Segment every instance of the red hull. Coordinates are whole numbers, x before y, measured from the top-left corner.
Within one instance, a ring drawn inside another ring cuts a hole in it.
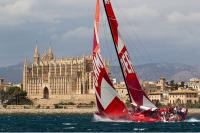
[[[154,122],[180,122],[185,120],[187,114],[186,113],[184,117],[180,116],[175,117],[177,118],[171,119],[163,119],[160,117],[159,116],[154,118],[146,116],[144,115],[146,114],[140,113],[130,113],[126,115],[118,117],[119,116],[108,116],[104,114],[98,113],[94,113],[98,116],[104,119],[105,117],[105,119],[109,119],[113,121],[121,121],[136,122],[151,122],[149,123]]]

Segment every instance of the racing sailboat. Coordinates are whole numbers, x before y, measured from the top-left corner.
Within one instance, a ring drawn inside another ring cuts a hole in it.
[[[118,22],[112,7],[111,0],[102,0],[110,29],[113,41],[120,66],[126,86],[129,96],[131,102],[134,107],[129,111],[125,104],[121,101],[107,72],[100,51],[99,29],[100,17],[100,0],[97,0],[96,6],[96,10],[94,26],[93,54],[93,78],[95,90],[96,100],[98,110],[99,111],[95,114],[105,118],[109,118],[113,120],[125,120],[137,122],[151,122],[174,121],[180,121],[185,119],[186,113],[180,116],[178,116],[172,120],[166,118],[167,114],[171,113],[175,113],[167,111],[164,112],[160,112],[160,109],[156,107],[148,97],[142,88],[140,84],[131,61],[129,54],[124,41],[120,32]]]

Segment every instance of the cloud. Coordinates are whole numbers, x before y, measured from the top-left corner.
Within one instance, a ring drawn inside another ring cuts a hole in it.
[[[21,24],[25,22],[24,18],[27,17],[31,10],[32,4],[33,6],[33,1],[31,0],[19,0],[17,1],[7,1],[7,3],[0,4],[0,25],[7,26],[5,25],[11,26]]]
[[[200,21],[200,12],[193,12],[188,14],[184,14],[179,12],[174,12],[170,14],[167,16],[169,22],[174,23],[189,23],[187,22],[192,23],[199,23]]]
[[[32,58],[32,53],[35,46],[34,42],[37,40],[42,50],[49,47],[49,42],[52,42],[54,51],[58,56],[79,55],[91,52],[93,32],[93,21],[95,10],[95,0],[25,0],[0,0],[0,54],[1,52],[0,60],[10,65],[13,61],[18,62],[27,56]],[[198,27],[200,20],[200,1],[194,0],[177,0],[173,1],[147,0],[112,0],[113,7],[119,22],[122,36],[123,35],[131,53],[140,61],[142,60],[141,53],[146,56],[143,48],[147,49],[152,56],[154,62],[158,62],[161,61],[166,62],[175,61],[180,62],[180,61],[188,63],[195,63],[200,55],[198,49],[200,49],[200,39],[199,37],[200,31]],[[102,28],[105,28],[105,23],[107,24],[106,37],[111,38],[110,33],[106,19],[103,17],[101,24]],[[100,38],[102,43],[106,42],[104,30],[102,29]],[[102,16],[106,17],[103,7],[101,3]],[[106,53],[103,48],[101,53]],[[187,56],[185,53],[193,53]],[[112,43],[112,39],[109,39],[110,43]],[[179,55],[183,56],[180,59]],[[142,47],[140,42],[144,45]],[[12,55],[7,55],[8,53]],[[6,55],[7,57],[5,62]]]
[[[146,5],[144,5],[134,8],[126,8],[122,10],[124,10],[123,14],[121,12],[121,15],[125,15],[128,17],[135,19],[140,18],[144,18],[149,17],[147,18],[151,17],[155,17],[159,15],[159,12],[154,9],[151,8]]]
[[[92,28],[82,27],[81,27],[68,31],[62,35],[62,38],[66,40],[70,39],[74,40],[72,39],[87,39],[91,37],[92,35],[92,30],[93,32]]]
[[[31,8],[33,4],[33,1],[31,0],[17,0],[19,1],[15,1],[7,4],[3,6],[2,5],[2,10],[7,13],[11,15],[21,15],[19,16],[27,15],[30,11]]]
[[[45,23],[50,24],[55,23],[59,23],[64,20],[66,19],[83,18],[93,13],[88,12],[88,11],[94,2],[90,1],[92,0],[82,1],[62,0],[60,0],[56,2],[53,0],[9,0],[5,0],[4,2],[0,2],[0,26],[16,26],[24,24],[35,23],[35,24],[40,23]]]

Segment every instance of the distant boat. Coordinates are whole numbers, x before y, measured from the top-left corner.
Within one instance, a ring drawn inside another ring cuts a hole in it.
[[[99,29],[100,15],[100,0],[97,0],[96,7],[96,11],[94,27],[93,53],[93,66],[94,74],[93,78],[95,89],[96,101],[98,109],[97,115],[104,118],[108,118],[112,120],[126,120],[136,122],[154,122],[177,121],[183,121],[186,117],[187,113],[187,109],[183,108],[180,109],[180,113],[175,112],[174,108],[157,108],[148,97],[142,88],[132,65],[128,51],[120,33],[119,30],[118,22],[115,16],[110,0],[102,0],[106,14],[110,29],[115,48],[115,51],[117,55],[120,66],[129,96],[130,100],[132,104],[132,109],[128,111],[128,109],[124,102],[121,101],[115,89],[113,84],[110,79],[106,70],[100,51]]]

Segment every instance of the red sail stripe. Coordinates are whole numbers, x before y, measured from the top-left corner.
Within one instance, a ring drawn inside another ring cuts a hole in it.
[[[109,23],[110,23],[111,30],[113,37],[114,43],[116,46],[118,53],[117,53],[120,60],[121,66],[122,64],[123,72],[125,77],[125,81],[127,85],[128,88],[127,88],[130,94],[130,95],[134,101],[138,106],[145,106],[144,100],[143,102],[144,97],[148,100],[149,100],[147,104],[152,104],[149,106],[154,107],[156,106],[152,103],[151,102],[143,90],[135,73],[132,65],[130,59],[127,49],[125,45],[126,44],[120,44],[122,39],[119,33],[118,28],[118,23],[113,10],[110,0],[106,0],[105,9],[107,13]],[[122,51],[119,51],[120,50]]]

